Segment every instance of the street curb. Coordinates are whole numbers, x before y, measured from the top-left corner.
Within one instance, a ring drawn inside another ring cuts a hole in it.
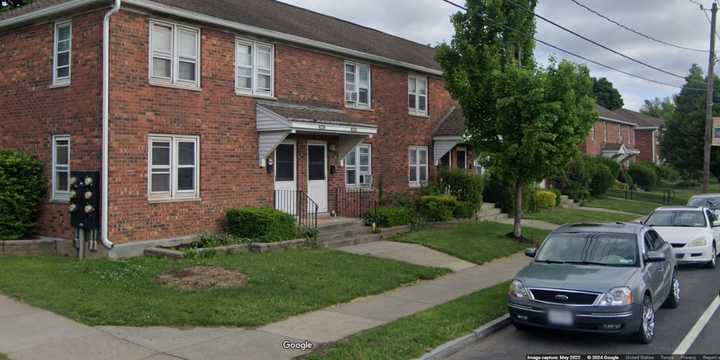
[[[506,314],[480,327],[469,334],[446,343],[436,348],[417,360],[439,360],[444,359],[458,352],[464,348],[478,342],[483,339],[508,326],[511,325],[510,315]]]

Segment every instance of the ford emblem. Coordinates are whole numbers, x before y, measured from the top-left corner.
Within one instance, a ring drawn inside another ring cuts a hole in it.
[[[560,301],[565,302],[569,300],[569,297],[565,295],[559,294],[560,295],[556,295],[555,298],[556,299]]]

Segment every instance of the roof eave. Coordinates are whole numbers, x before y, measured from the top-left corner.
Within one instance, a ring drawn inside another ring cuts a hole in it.
[[[638,125],[634,123],[624,121],[606,117],[602,116],[597,117],[602,120],[609,121],[626,125],[634,127],[638,127]]]
[[[319,49],[333,52],[358,58],[392,65],[408,69],[433,75],[442,76],[443,72],[440,70],[414,64],[381,56],[347,48],[290,34],[266,29],[220,18],[163,4],[148,0],[124,0],[124,3],[139,7],[144,9],[171,15],[204,23],[211,24],[244,32],[275,39],[308,46]]]
[[[96,4],[109,3],[107,0],[72,0],[66,2],[40,9],[2,20],[0,20],[0,30],[17,26],[66,13],[89,7]]]

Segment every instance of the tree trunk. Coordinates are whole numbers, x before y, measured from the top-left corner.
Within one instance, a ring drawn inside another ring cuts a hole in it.
[[[523,214],[523,186],[518,180],[515,185],[515,204],[514,225],[513,234],[516,239],[521,239],[522,235],[522,226],[521,221]]]

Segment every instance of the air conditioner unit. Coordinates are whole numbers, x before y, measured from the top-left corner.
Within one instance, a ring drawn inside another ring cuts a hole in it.
[[[373,175],[369,174],[361,174],[360,177],[360,185],[363,186],[371,186],[373,182]]]

